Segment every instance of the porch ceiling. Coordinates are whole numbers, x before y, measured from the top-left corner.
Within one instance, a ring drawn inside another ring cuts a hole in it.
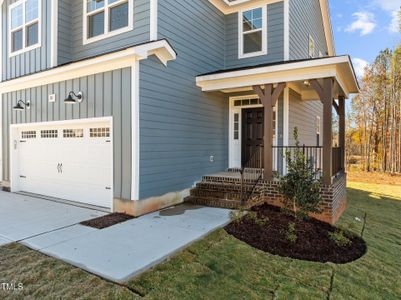
[[[325,78],[331,77],[335,79],[334,92],[334,97],[343,96],[348,99],[350,94],[359,93],[359,87],[351,60],[349,56],[338,56],[325,58],[311,59],[261,65],[251,67],[228,70],[219,71],[198,76],[196,79],[197,84],[204,92],[220,91],[225,93],[229,93],[253,90],[253,85],[274,84],[285,82],[291,88],[301,94],[303,100],[318,100],[319,97],[313,88],[305,83],[310,80],[315,79],[322,80]]]

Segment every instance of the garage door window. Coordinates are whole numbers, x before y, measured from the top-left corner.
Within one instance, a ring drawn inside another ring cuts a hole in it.
[[[56,130],[42,130],[41,133],[41,138],[57,138],[58,136],[58,131]]]
[[[83,138],[83,129],[64,129],[63,132],[63,137],[66,138]]]
[[[110,137],[110,128],[90,128],[90,137],[93,138]]]
[[[35,139],[36,137],[36,131],[23,131],[21,134],[22,139]]]

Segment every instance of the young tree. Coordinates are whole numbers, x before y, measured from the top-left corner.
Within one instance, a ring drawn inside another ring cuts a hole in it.
[[[312,158],[306,157],[303,150],[299,145],[298,134],[298,129],[294,127],[294,138],[296,142],[296,147],[293,153],[288,152],[286,155],[288,170],[287,174],[281,178],[280,185],[280,191],[284,197],[285,208],[292,212],[295,217],[305,216],[309,213],[316,213],[320,211],[319,207],[322,200],[320,192],[321,184],[319,178],[319,171],[315,170],[313,166]]]

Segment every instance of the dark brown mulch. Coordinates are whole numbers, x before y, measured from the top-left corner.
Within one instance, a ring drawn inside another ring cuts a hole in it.
[[[330,262],[338,264],[344,264],[355,260],[361,257],[366,253],[367,249],[365,241],[361,238],[350,234],[347,237],[353,242],[348,246],[338,246],[329,236],[329,232],[335,232],[336,228],[326,223],[314,219],[304,220],[295,220],[295,218],[283,212],[278,208],[272,206],[264,205],[253,209],[257,214],[259,219],[265,217],[269,218],[266,224],[259,225],[255,223],[254,219],[245,216],[240,222],[233,222],[225,227],[226,231],[235,237],[260,250],[276,255],[298,259],[325,263]],[[296,223],[297,240],[294,244],[285,237],[288,230],[288,224],[293,222]]]
[[[79,223],[82,225],[95,228],[98,229],[102,229],[113,226],[114,225],[125,222],[134,218],[135,217],[126,214],[120,213],[112,213],[114,214],[105,215],[105,216],[86,221]]]

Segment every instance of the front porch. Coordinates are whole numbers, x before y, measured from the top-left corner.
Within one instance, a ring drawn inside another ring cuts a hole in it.
[[[223,92],[230,98],[230,159],[228,172],[207,176],[192,190],[191,195],[187,200],[200,204],[234,208],[252,202],[252,199],[263,197],[264,201],[280,206],[282,197],[278,191],[278,179],[287,173],[286,154],[294,152],[297,147],[312,164],[322,182],[322,194],[324,201],[323,214],[315,217],[331,223],[336,222],[346,207],[345,140],[345,99],[349,98],[350,93],[357,93],[359,89],[350,58],[343,56],[263,65],[242,69],[229,70],[197,76],[197,83],[204,92]],[[294,105],[296,100],[304,106],[303,112],[308,112],[309,103],[318,103],[314,106],[317,122],[307,114],[300,117],[295,113],[289,114]],[[298,123],[302,125],[299,131],[304,137],[300,144],[291,139],[293,123],[296,118],[300,119]],[[338,116],[338,127],[333,140],[333,111]],[[295,98],[289,95],[296,94]]]

